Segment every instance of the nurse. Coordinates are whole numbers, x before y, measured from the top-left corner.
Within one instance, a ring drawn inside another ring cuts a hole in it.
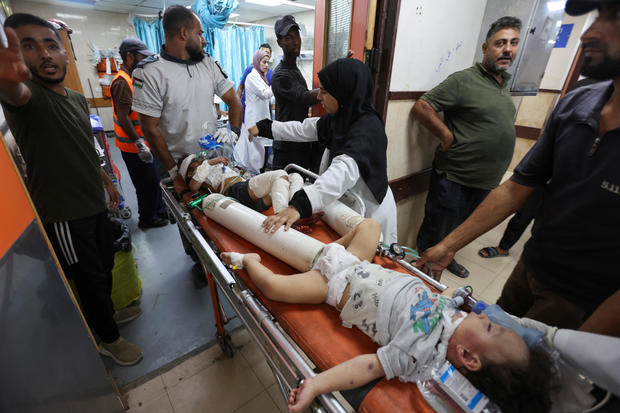
[[[257,121],[270,117],[270,100],[274,96],[266,76],[268,71],[269,53],[263,49],[259,49],[254,55],[252,64],[253,68],[245,81],[245,105],[244,126],[242,128],[241,137],[235,146],[234,155],[235,159],[243,165],[257,172],[263,168],[265,157],[265,146],[271,146],[272,142],[267,139],[253,139],[251,143],[248,138],[248,127],[255,125]]]
[[[312,215],[339,198],[348,190],[360,196],[366,204],[366,216],[376,219],[381,225],[384,243],[397,242],[397,225],[395,200],[388,185],[386,156],[387,140],[382,120],[373,107],[372,100],[374,87],[370,71],[360,60],[344,58],[330,63],[319,72],[320,88],[318,98],[328,114],[318,118],[311,118],[300,122],[294,121],[284,122],[261,120],[249,132],[251,136],[259,135],[276,140],[303,142],[318,141],[325,149],[321,163],[320,175],[314,183],[305,187],[294,194],[287,209],[276,215],[267,218],[263,224],[265,231],[275,232],[280,226],[285,225],[285,230],[298,220]]]

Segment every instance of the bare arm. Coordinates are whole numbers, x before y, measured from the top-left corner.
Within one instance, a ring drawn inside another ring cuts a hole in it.
[[[175,162],[169,151],[166,143],[158,128],[160,119],[139,113],[139,118],[142,130],[152,150],[166,169],[169,170],[176,166]]]
[[[236,92],[239,99],[241,99],[244,89],[244,85],[242,82],[241,85],[240,83]]]
[[[289,411],[295,413],[304,411],[316,396],[338,390],[347,390],[356,388],[364,385],[377,378],[383,377],[385,373],[376,354],[366,354],[358,356],[343,363],[337,365],[323,372],[311,379],[307,379],[300,388],[292,390],[289,395],[289,401],[288,405]]]
[[[243,111],[243,107],[239,98],[232,87],[220,98],[229,106],[229,120],[231,127],[240,128],[242,123]]]
[[[429,103],[419,98],[411,110],[411,114],[417,119],[433,134],[439,138],[440,142],[440,151],[446,151],[451,146],[454,140],[454,137],[452,133],[445,124],[439,117],[436,112]]]
[[[108,175],[102,167],[101,172],[103,185],[109,196],[109,200],[108,207],[111,209],[115,209],[119,207],[120,203],[120,194],[116,188],[114,184]]]
[[[579,329],[581,331],[606,335],[611,336],[620,337],[620,290],[618,290],[597,307],[597,308],[584,323]]]
[[[30,90],[23,82],[31,78],[31,72],[25,64],[19,45],[19,40],[14,30],[6,27],[5,32],[8,42],[7,48],[0,45],[0,99],[5,102],[13,106],[17,107],[25,105],[30,99],[32,95]]]
[[[529,197],[535,188],[521,185],[511,180],[508,180],[491,192],[486,198],[470,216],[470,217],[447,236],[439,243],[423,252],[422,257],[415,265],[420,266],[429,263],[434,272],[438,272],[435,276],[440,276],[441,272],[450,262],[456,252],[482,234],[494,227],[511,214],[519,210]]]

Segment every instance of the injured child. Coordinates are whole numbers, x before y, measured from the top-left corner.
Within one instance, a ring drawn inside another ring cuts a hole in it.
[[[273,205],[275,215],[288,207],[290,199],[295,192],[303,187],[303,178],[297,173],[288,174],[283,170],[270,171],[253,177],[246,181],[237,170],[227,165],[229,160],[224,157],[216,157],[211,160],[199,154],[185,156],[179,166],[179,173],[186,182],[190,190],[197,191],[202,187],[212,192],[219,193],[236,199],[242,204],[259,212],[263,212]]]
[[[316,304],[325,302],[337,308],[345,326],[356,326],[380,345],[376,353],[358,356],[304,381],[300,387],[289,392],[289,412],[303,412],[316,396],[333,391],[357,388],[383,376],[413,382],[428,379],[430,367],[446,359],[505,412],[546,412],[550,410],[551,362],[543,350],[530,348],[516,332],[490,321],[485,314],[464,313],[455,307],[451,298],[434,293],[417,277],[387,269],[369,262],[375,255],[381,229],[377,221],[367,218],[339,240],[324,247],[317,255],[309,272],[292,275],[277,275],[260,263],[261,259],[258,254],[221,253],[223,261],[234,268],[245,268],[255,285],[270,299],[282,302]]]

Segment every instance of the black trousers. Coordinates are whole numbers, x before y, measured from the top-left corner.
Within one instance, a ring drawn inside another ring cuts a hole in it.
[[[499,244],[499,249],[508,250],[516,243],[532,220],[533,220],[542,200],[543,188],[537,188],[518,212],[510,220]]]
[[[45,225],[46,231],[66,276],[74,280],[88,324],[104,342],[114,342],[119,336],[119,331],[113,318],[114,310],[111,298],[112,282],[112,271],[114,263],[114,253],[112,247],[114,241],[111,224],[107,216],[107,210],[99,214],[90,217],[68,221],[57,222]]]
[[[120,151],[127,168],[132,182],[136,190],[138,204],[139,222],[152,222],[160,216],[163,217],[167,216],[167,212],[162,197],[161,189],[159,185],[159,168],[157,159],[154,157],[153,163],[146,163],[140,160],[138,154]]]
[[[421,252],[439,242],[466,219],[488,194],[489,190],[480,189],[468,187],[448,180],[445,174],[439,174],[433,169],[431,173],[430,186],[425,205],[425,215],[417,237],[417,249]]]
[[[321,159],[324,150],[318,142],[296,142],[274,141],[273,146],[273,163],[272,170],[284,169],[285,166],[291,163],[296,164],[313,172],[318,173]]]

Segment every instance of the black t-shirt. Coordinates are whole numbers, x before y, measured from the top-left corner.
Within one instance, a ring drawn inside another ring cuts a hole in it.
[[[528,269],[535,277],[589,312],[595,309],[602,301],[620,288],[620,274],[617,263],[620,253],[620,128],[598,137],[600,111],[613,92],[612,82],[603,82],[598,84],[580,88],[566,95],[558,104],[547,124],[543,135],[515,169],[512,181],[528,186],[545,186],[542,203],[537,213],[531,239],[525,245],[523,259]]]
[[[308,117],[308,110],[311,105],[310,94],[305,80],[299,69],[296,65],[292,65],[282,60],[273,73],[271,86],[274,94],[276,103],[275,120],[280,121],[302,121]]]
[[[94,139],[90,122],[87,103],[84,96],[70,89],[65,89],[68,95],[62,96],[32,81],[25,82],[32,92],[32,97],[26,105],[19,107],[13,107],[2,101],[4,114],[27,165],[28,187],[33,201],[44,224],[84,218],[103,212],[106,208],[100,163],[94,148]]]

